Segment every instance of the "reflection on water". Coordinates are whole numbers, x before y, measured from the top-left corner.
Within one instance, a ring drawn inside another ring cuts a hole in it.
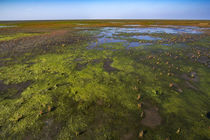
[[[130,28],[126,28],[110,27],[106,27],[102,29],[108,32],[110,32],[114,33],[112,32],[118,33],[122,32],[123,33],[159,33],[176,34],[185,33],[194,34],[198,34],[202,33],[199,29],[201,28],[197,27],[186,26],[180,26],[180,28],[167,26],[168,27],[146,27]]]
[[[155,37],[148,35],[150,34],[154,33],[159,34],[157,33],[176,34],[201,34],[202,32],[202,28],[189,26],[170,26],[172,25],[164,26],[160,26],[154,27],[156,26],[144,27],[136,27],[141,25],[123,25],[127,27],[105,27],[100,29],[100,33],[97,35],[97,39],[96,42],[91,43],[88,47],[88,49],[99,47],[99,45],[106,43],[110,43],[123,42],[126,46],[127,44],[127,48],[133,47],[137,47],[145,45],[152,45],[152,43],[131,42],[128,42],[128,39],[134,39],[150,41],[150,42],[153,41],[161,40],[163,39],[159,37]],[[147,35],[133,35],[132,34],[133,33],[146,33]],[[127,36],[123,35],[123,33],[132,35],[129,35]]]
[[[112,43],[121,42],[125,42],[125,43],[128,41],[124,40],[111,38],[104,37],[98,38],[96,42],[91,43],[90,47],[89,45],[88,48],[89,49],[97,47],[102,44],[107,43]]]
[[[148,45],[152,45],[152,43],[142,43],[136,42],[133,42],[129,43],[129,44],[127,48],[136,47]]]
[[[160,40],[162,39],[158,37],[154,37],[146,35],[141,35],[137,36],[131,36],[131,38],[133,38],[141,40]]]

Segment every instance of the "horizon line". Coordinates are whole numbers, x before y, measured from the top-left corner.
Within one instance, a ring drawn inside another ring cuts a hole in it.
[[[139,18],[137,19],[133,18],[129,19],[121,18],[123,19],[113,18],[100,18],[102,19],[98,18],[93,18],[87,19],[83,18],[85,19],[25,19],[9,20],[1,20],[0,18],[0,22],[3,21],[66,21],[70,20],[68,21],[79,20],[185,20],[190,21],[199,20],[206,21],[204,20],[209,21],[210,21],[210,19],[186,19],[182,18],[184,19],[179,18],[165,19],[160,19],[162,18],[158,19],[160,18],[154,19],[156,18],[152,19],[154,18],[143,19]]]

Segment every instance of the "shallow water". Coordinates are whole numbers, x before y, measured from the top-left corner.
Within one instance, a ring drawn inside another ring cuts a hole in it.
[[[148,34],[156,33],[160,33],[175,34],[189,33],[190,34],[199,34],[203,32],[199,31],[196,27],[196,29],[192,28],[169,28],[153,27],[148,27],[146,28],[124,28],[114,29],[118,32],[129,33],[150,33]]]
[[[4,28],[11,27],[16,27],[14,26],[0,26],[0,28]]]
[[[129,43],[129,44],[127,48],[136,47],[143,46],[152,45],[152,43],[142,43],[136,42],[133,42]]]
[[[141,35],[137,36],[134,36],[130,37],[133,38],[141,40],[160,40],[162,39],[158,37],[154,37],[146,35]]]
[[[131,33],[161,33],[176,34],[183,33],[198,34],[202,33],[201,28],[197,27],[185,26],[187,27],[183,26],[170,26],[162,27],[164,26],[159,27],[160,26],[156,27],[148,27],[128,28],[122,27],[124,28],[114,27],[107,27],[103,28],[103,30],[107,30],[105,31],[120,33],[118,32]]]
[[[124,42],[126,43],[128,41],[124,40],[111,38],[101,37],[102,38],[98,38],[96,42],[91,43],[91,45],[87,47],[89,48],[87,49],[93,49],[91,48],[99,47],[99,45],[106,43],[111,43]]]
[[[145,33],[150,34],[157,33],[176,34],[200,34],[202,33],[202,29],[198,27],[186,26],[165,26],[145,27],[136,27],[140,25],[123,25],[128,27],[105,27],[100,29],[100,33],[97,35],[97,39],[96,42],[91,43],[89,47],[88,45],[89,50],[91,48],[99,47],[102,44],[107,43],[111,43],[122,42],[129,47],[126,48],[134,47],[138,47],[144,45],[150,45],[153,43],[149,43],[131,42],[126,41],[129,39],[136,39],[148,41],[154,41],[161,40],[163,39],[159,37],[155,37],[148,35],[136,35],[124,36],[119,34],[127,33],[131,33],[129,34],[136,33]]]

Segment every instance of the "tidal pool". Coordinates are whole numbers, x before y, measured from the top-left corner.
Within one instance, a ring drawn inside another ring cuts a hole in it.
[[[130,42],[127,48],[136,47],[143,46],[152,45],[152,43],[146,43],[134,42]]]
[[[151,41],[154,43],[159,40],[163,40],[163,38],[154,36],[151,35],[154,34],[200,34],[203,32],[201,28],[197,27],[187,26],[163,26],[137,27],[140,25],[124,25],[124,27],[106,27],[99,29],[99,33],[98,33],[96,41],[92,43],[91,42],[87,49],[98,47],[102,44],[107,43],[113,43],[122,42],[129,47],[126,48],[134,47],[138,47],[144,45],[152,45]],[[151,42],[140,42],[136,41],[132,42],[127,41],[130,39],[134,39],[146,41],[150,41]],[[135,34],[144,34],[142,35],[133,35]],[[123,35],[125,34],[129,34],[127,36]],[[146,34],[148,35],[143,35]]]
[[[160,40],[162,39],[158,37],[154,37],[146,35],[140,35],[138,36],[131,36],[131,38],[142,40]]]
[[[123,42],[127,43],[127,41],[125,40],[111,38],[104,37],[98,38],[96,42],[90,43],[92,44],[87,47],[88,49],[92,49],[96,47],[100,47],[98,46],[105,43],[112,43]]]
[[[127,28],[111,27],[106,27],[102,30],[108,31],[106,32],[110,32],[114,33],[112,32],[119,33],[121,32],[126,33],[152,33],[150,34],[155,33],[159,33],[176,34],[185,33],[194,34],[198,34],[202,33],[202,32],[199,27],[192,27],[186,26],[188,27],[179,26],[173,27],[175,26],[171,27],[170,26],[165,27],[161,27],[157,26],[159,27],[145,27],[131,28]]]

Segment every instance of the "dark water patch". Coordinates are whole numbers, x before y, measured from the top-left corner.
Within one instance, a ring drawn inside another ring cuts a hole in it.
[[[110,65],[112,64],[113,60],[109,59],[106,59],[105,58],[103,67],[105,71],[111,73],[109,72],[120,71],[118,69],[111,66]]]
[[[85,63],[77,63],[76,66],[76,70],[80,70],[79,71],[84,69],[88,63],[87,62]]]
[[[39,138],[40,137],[42,139],[51,140],[55,139],[56,135],[57,136],[61,129],[63,125],[59,122],[56,121],[52,118],[47,118],[47,119],[43,121],[43,126],[40,132]],[[34,137],[30,135],[28,135],[24,138],[28,140],[29,139],[34,139]]]
[[[97,64],[101,62],[101,60],[99,59],[93,59],[92,61],[91,59],[91,64]]]
[[[9,86],[3,83],[4,82],[0,80],[0,93],[3,92],[9,88]]]
[[[134,134],[131,132],[124,134],[123,135],[121,139],[124,140],[130,140],[134,139],[135,134]]]
[[[60,83],[55,85],[56,87],[67,86],[65,85],[70,85],[72,84],[67,82],[65,83]]]
[[[200,58],[199,56],[198,62],[205,65],[210,65],[210,58],[207,56],[201,56]]]
[[[20,97],[22,92],[30,85],[32,84],[32,81],[28,81],[16,84],[11,84],[7,85],[2,82],[4,81],[0,81],[0,96],[6,99],[13,99],[18,98]]]
[[[81,58],[77,58],[73,61],[75,61],[80,62],[78,61],[83,61],[85,60]]]
[[[199,78],[196,72],[192,72],[188,74],[184,74],[180,77],[183,79],[189,81],[195,82],[199,82]]]
[[[162,119],[158,112],[159,109],[158,108],[153,106],[148,103],[144,103],[145,109],[144,108],[145,116],[142,120],[141,123],[142,124],[146,126],[151,128],[155,128],[157,126],[161,124]]]
[[[18,88],[18,92],[11,97],[12,98],[18,98],[25,89],[30,85],[31,85],[32,82],[30,81],[26,81],[28,82],[24,82],[14,85],[16,88],[17,90]]]
[[[206,116],[209,120],[210,118],[210,112],[207,112]]]

